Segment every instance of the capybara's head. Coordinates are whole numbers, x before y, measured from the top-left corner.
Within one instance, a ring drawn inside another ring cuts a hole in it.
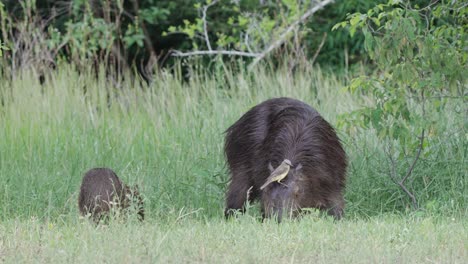
[[[292,166],[289,171],[288,175],[280,182],[275,182],[266,187],[263,191],[261,196],[262,202],[262,206],[264,217],[277,219],[279,222],[283,218],[293,218],[297,216],[306,208],[316,208],[326,212],[338,219],[342,217],[344,205],[344,201],[341,192],[333,189],[333,183],[326,172],[320,166],[308,164],[304,166],[300,163],[296,163],[292,162]],[[270,171],[272,171],[272,167],[269,165]]]
[[[125,197],[123,200],[124,202],[123,207],[126,208],[133,207],[130,209],[135,209],[138,214],[138,216],[140,220],[144,220],[144,204],[143,199],[139,191],[139,186],[137,185],[130,187],[126,185],[124,187],[124,193]]]
[[[286,177],[280,182],[274,182],[266,187],[263,191],[262,196],[262,202],[264,217],[269,218],[275,218],[280,222],[282,217],[291,218],[297,216],[299,208],[301,207],[301,201],[304,197],[304,184],[303,179],[304,177],[301,163],[291,167]],[[269,165],[270,173],[274,169]]]

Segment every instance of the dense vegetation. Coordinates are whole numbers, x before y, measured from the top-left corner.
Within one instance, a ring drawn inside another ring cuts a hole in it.
[[[361,263],[366,261],[419,263],[426,261],[463,263],[466,258],[466,180],[466,143],[462,132],[465,114],[459,112],[457,104],[443,106],[436,128],[445,136],[432,140],[432,147],[414,168],[411,185],[421,207],[417,212],[412,212],[410,199],[389,177],[390,164],[385,152],[385,146],[373,129],[357,129],[350,134],[337,127],[350,159],[349,175],[346,196],[347,205],[345,218],[338,223],[313,213],[298,221],[287,221],[279,225],[273,222],[261,223],[257,208],[249,207],[247,215],[235,221],[225,221],[223,217],[223,202],[227,176],[222,151],[224,130],[250,107],[270,97],[286,95],[304,100],[318,109],[333,125],[337,125],[337,115],[359,108],[362,103],[374,101],[371,96],[356,96],[342,89],[344,80],[324,74],[317,68],[291,76],[286,71],[273,73],[259,68],[252,75],[227,71],[210,76],[203,74],[195,77],[189,84],[169,74],[163,74],[151,86],[129,83],[108,97],[102,91],[113,86],[104,79],[94,80],[91,73],[78,75],[72,67],[62,66],[51,80],[41,86],[34,73],[24,74],[13,82],[2,79],[0,86],[3,91],[9,91],[0,110],[0,231],[0,257],[7,263],[31,261],[48,263],[79,262],[165,262],[169,261],[206,262],[263,262],[282,263],[288,260],[306,262],[312,257],[320,264],[331,261]],[[115,222],[98,228],[78,217],[77,198],[81,177],[86,170],[98,166],[112,167],[126,183],[138,183],[146,200],[146,220],[140,224],[134,217],[125,223]],[[403,162],[398,169],[407,169]]]
[[[199,37],[193,38],[194,31],[198,26],[202,8],[212,1],[190,0],[160,1],[150,0],[134,0],[124,1],[94,0],[90,1],[74,0],[69,2],[49,0],[29,0],[25,1],[7,0],[0,3],[1,39],[9,45],[30,42],[35,46],[47,47],[48,52],[30,49],[27,44],[23,49],[39,59],[50,63],[64,57],[68,60],[77,63],[85,58],[118,60],[127,67],[134,64],[142,70],[142,65],[152,64],[151,54],[158,57],[159,65],[175,62],[167,54],[173,49],[187,51],[196,47],[207,48]],[[260,30],[265,36],[286,26],[308,7],[302,4],[309,1],[284,0],[280,1],[238,1],[222,0],[211,7],[207,13],[208,32],[215,48],[241,49],[240,45],[249,31],[254,39]],[[345,65],[345,55],[352,62],[356,62],[364,55],[363,37],[352,38],[343,30],[331,32],[332,26],[345,19],[348,13],[365,12],[376,4],[385,1],[351,0],[336,2],[307,21],[307,26],[297,37],[301,38],[303,52],[296,55],[312,57],[319,47],[324,36],[325,44],[318,55],[317,62],[338,68]],[[289,51],[295,47],[288,47]]]
[[[70,67],[62,66],[51,80],[41,85],[32,72],[12,81],[4,79],[0,83],[3,100],[0,113],[2,124],[0,131],[0,184],[1,218],[56,217],[63,214],[76,214],[76,193],[83,173],[93,166],[109,166],[130,183],[139,183],[143,188],[150,214],[162,216],[169,211],[176,211],[183,207],[193,209],[204,208],[200,215],[208,217],[220,217],[227,178],[223,153],[223,131],[252,106],[268,98],[285,95],[304,100],[318,109],[332,124],[337,125],[337,116],[359,108],[362,103],[375,101],[372,96],[355,95],[343,90],[343,80],[321,73],[316,67],[292,76],[286,70],[282,73],[259,69],[252,73],[233,73],[227,69],[210,76],[200,73],[188,85],[180,77],[164,74],[149,86],[127,82],[118,90],[112,89],[112,85],[103,78],[97,81],[92,78],[92,73],[78,74]],[[450,214],[466,213],[466,144],[464,137],[465,113],[459,111],[460,103],[442,105],[442,111],[436,113],[438,120],[433,129],[443,136],[431,138],[429,147],[415,167],[408,187],[415,194],[422,208],[429,211]],[[392,180],[389,173],[393,169],[386,153],[386,141],[380,140],[376,129],[355,127],[350,133],[337,127],[350,159],[349,178],[346,194],[348,216],[368,216],[397,211],[403,212],[411,205],[411,201]],[[403,158],[395,169],[404,171],[409,166]],[[105,90],[113,91],[106,95]]]

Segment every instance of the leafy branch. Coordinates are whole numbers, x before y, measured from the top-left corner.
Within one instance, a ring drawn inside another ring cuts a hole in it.
[[[213,50],[213,46],[209,38],[207,23],[207,13],[208,9],[218,3],[219,0],[212,1],[208,0],[206,5],[201,7],[202,13],[201,19],[194,24],[186,23],[185,27],[181,28],[172,27],[169,31],[173,33],[177,31],[193,37],[196,33],[201,31],[207,50],[197,50],[186,52],[182,52],[177,50],[172,53],[172,56],[181,57],[186,57],[204,55],[221,55],[234,56],[251,57],[255,59],[250,63],[249,68],[253,67],[266,57],[266,56],[286,42],[290,37],[292,32],[296,29],[315,13],[334,1],[335,0],[326,0],[313,3],[301,16],[284,26],[275,27],[269,26],[265,26],[259,29],[263,32],[262,37],[249,37],[249,29],[244,29],[244,45],[238,45],[245,48],[242,50],[231,50],[221,49]],[[258,47],[259,39],[266,35],[271,37],[264,47],[258,52],[253,52],[251,46],[255,46]],[[245,17],[239,16],[239,25],[245,26],[249,24],[249,18]],[[266,22],[265,18],[261,21],[265,22],[264,25],[270,25],[273,21]],[[282,33],[278,37],[274,37],[276,31],[281,31]],[[239,38],[238,43],[243,42]],[[231,36],[231,40],[235,37]],[[324,40],[322,40],[322,46]]]
[[[286,41],[288,36],[297,26],[305,21],[311,16],[318,11],[327,5],[333,2],[335,0],[326,0],[317,3],[304,13],[299,19],[295,21],[290,25],[284,31],[279,37],[279,38],[267,47],[260,55],[256,57],[249,67],[253,67],[254,66],[261,60],[265,58],[267,54],[268,54],[272,51],[277,48],[281,45]]]
[[[390,161],[391,165],[390,178],[391,176],[392,181],[400,187],[410,198],[412,202],[413,207],[415,210],[419,209],[418,203],[416,198],[414,194],[410,191],[408,189],[405,184],[406,181],[410,176],[420,156],[423,149],[423,145],[425,136],[425,130],[423,129],[420,136],[420,141],[415,158],[414,158],[412,163],[410,167],[407,171],[405,176],[400,180],[398,180],[398,177],[396,171],[397,164],[392,154],[390,151],[387,151],[387,155]]]
[[[468,28],[466,21],[467,6],[458,2],[447,3],[434,1],[424,8],[413,7],[408,3],[391,0],[386,4],[380,4],[364,13],[357,13],[349,15],[347,20],[334,26],[334,30],[344,26],[352,36],[359,31],[363,33],[365,40],[363,45],[376,66],[376,72],[368,76],[363,76],[353,79],[348,89],[352,92],[370,96],[375,99],[374,105],[363,108],[343,116],[343,124],[354,127],[359,126],[366,129],[375,128],[380,140],[388,146],[386,154],[390,162],[390,179],[401,188],[410,199],[414,209],[419,209],[417,198],[408,186],[409,178],[416,178],[414,171],[421,156],[425,154],[425,149],[434,137],[438,136],[434,128],[438,121],[435,112],[451,98],[463,98],[466,94],[468,76],[466,74],[468,57],[464,35]],[[396,152],[399,159],[408,159],[406,152],[394,149],[393,145],[403,150],[410,149],[416,154],[402,178],[397,176],[397,161],[394,156]]]

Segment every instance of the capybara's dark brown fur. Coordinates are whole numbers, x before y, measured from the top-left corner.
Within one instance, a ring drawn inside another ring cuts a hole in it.
[[[269,217],[277,216],[280,221],[282,216],[295,216],[304,208],[317,208],[328,213],[338,219],[342,217],[345,203],[343,197],[346,176],[347,158],[333,127],[312,107],[301,101],[289,98],[274,98],[266,101],[252,108],[226,131],[225,144],[225,151],[231,179],[226,196],[226,206],[225,213],[226,217],[232,215],[234,211],[239,210],[243,211],[247,198],[251,202],[260,198],[263,217]],[[287,175],[280,183],[274,181],[261,191],[260,188],[273,170],[286,158],[293,164]]]
[[[83,216],[90,215],[95,222],[99,222],[104,216],[108,215],[112,208],[117,209],[125,209],[131,206],[134,201],[138,211],[139,219],[143,220],[144,216],[143,201],[136,187],[131,188],[123,183],[111,169],[105,168],[94,168],[85,173],[83,178],[80,190],[79,199],[78,203],[80,212]]]

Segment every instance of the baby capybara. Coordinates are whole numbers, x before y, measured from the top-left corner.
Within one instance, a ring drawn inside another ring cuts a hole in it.
[[[315,109],[303,102],[289,98],[274,98],[266,101],[252,108],[230,127],[226,130],[225,143],[225,153],[230,173],[230,181],[226,197],[226,206],[225,213],[226,217],[232,215],[234,211],[239,210],[244,211],[244,206],[247,199],[251,202],[259,198],[261,202],[261,206],[263,217],[269,217],[276,216],[280,221],[282,216],[295,216],[304,208],[317,208],[328,213],[338,219],[342,217],[344,208],[343,194],[345,183],[347,162],[346,155],[333,128]]]
[[[89,213],[95,222],[99,222],[104,216],[108,215],[112,208],[117,209],[126,209],[134,202],[137,207],[139,219],[143,221],[144,215],[143,201],[136,188],[131,188],[124,184],[112,170],[107,168],[94,168],[85,173],[83,178],[80,190],[79,199],[79,208],[80,212],[84,217]]]

